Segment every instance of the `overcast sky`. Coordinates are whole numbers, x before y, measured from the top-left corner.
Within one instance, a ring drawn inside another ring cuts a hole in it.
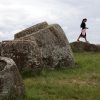
[[[100,7],[99,9],[100,4],[100,0],[0,0],[0,41],[5,40],[13,39],[15,33],[40,22],[46,21],[50,24],[56,23],[60,24],[65,32],[67,37],[70,42],[75,41],[76,41],[80,33],[80,25],[83,18],[87,18],[88,19],[87,26],[89,29],[87,32],[87,38],[90,43],[100,44]]]

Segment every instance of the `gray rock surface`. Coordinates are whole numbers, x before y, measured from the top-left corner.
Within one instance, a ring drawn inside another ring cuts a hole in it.
[[[1,56],[5,57],[9,57],[14,60],[19,69],[20,70],[22,71],[26,69],[26,70],[29,69],[33,70],[36,69],[41,69],[45,67],[48,68],[67,67],[74,66],[74,59],[73,54],[71,49],[67,38],[63,30],[58,24],[48,25],[47,22],[44,22],[28,28],[14,35],[15,39],[11,41],[3,41],[1,44]]]
[[[43,29],[48,26],[47,22],[44,22],[37,24],[26,29],[20,32],[15,34],[14,38],[16,39],[30,34],[34,32],[36,32],[42,29]]]
[[[42,67],[41,52],[38,47],[36,43],[36,41],[32,40],[34,41],[19,41],[21,40],[15,41],[16,40],[12,41],[6,41],[2,42],[2,49],[1,56],[8,57],[14,60],[20,71],[24,71],[28,69],[32,69],[31,70],[36,68],[40,68]]]
[[[54,25],[50,25],[45,28],[41,30],[31,34],[23,37],[18,39],[21,40],[29,40],[34,41],[35,38],[37,45],[38,43],[39,48],[42,52],[42,57],[43,63],[45,67],[53,68],[58,67],[67,67],[72,66],[74,65],[74,61],[73,54],[70,47],[67,37],[66,37],[64,32],[61,27],[57,24],[52,24]]]
[[[22,79],[16,65],[12,59],[4,57],[0,57],[0,100],[16,100],[18,98],[22,98],[24,96],[25,90],[22,80]]]
[[[75,52],[100,52],[99,45],[97,45],[93,44],[80,41],[81,42],[74,42],[70,43],[71,47],[74,53]]]

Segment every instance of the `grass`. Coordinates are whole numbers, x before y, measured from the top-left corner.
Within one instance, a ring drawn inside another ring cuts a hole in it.
[[[53,71],[47,70],[43,70],[41,74],[39,75],[32,76],[31,74],[24,76],[24,81],[26,89],[26,96],[24,100],[100,100],[100,53],[96,53],[90,52],[89,53],[85,52],[86,53],[74,53],[75,58],[76,66],[75,68],[68,69],[62,70],[64,69],[58,70],[51,70]]]

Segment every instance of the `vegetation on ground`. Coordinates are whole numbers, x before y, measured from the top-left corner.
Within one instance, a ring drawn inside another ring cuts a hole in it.
[[[89,52],[85,52],[83,53],[74,53],[75,59],[75,63],[76,63],[75,67],[71,68],[62,69],[54,70],[44,70],[38,75],[32,75],[32,73],[26,73],[23,78],[24,78],[24,81],[26,89],[26,96],[24,100],[100,100],[100,53]]]

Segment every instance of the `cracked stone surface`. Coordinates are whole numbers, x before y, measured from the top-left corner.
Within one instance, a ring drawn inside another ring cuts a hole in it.
[[[42,65],[41,67],[42,63],[41,56],[41,52],[38,47],[38,46],[35,41],[23,41],[17,40],[19,41],[13,40],[15,41],[8,41],[2,42],[2,51],[1,55],[5,57],[9,57],[9,58],[13,59],[18,67],[19,70],[22,71],[29,69],[32,70],[36,68],[40,68],[41,70]]]
[[[41,70],[43,68],[52,68],[63,67],[67,67],[74,66],[74,57],[68,40],[62,28],[58,24],[48,25],[48,23],[47,22],[44,22],[37,24],[24,30],[20,32],[15,34],[15,39],[11,41],[3,41],[1,44],[1,49],[0,47],[1,52],[1,56],[5,57],[9,57],[9,58],[13,59],[18,67],[19,70],[23,70],[30,69],[32,70],[37,69]]]
[[[50,67],[48,68],[53,67],[51,68],[60,67],[69,67],[74,65],[74,59],[72,51],[70,47],[70,45],[66,36],[65,35],[65,34],[62,28],[57,24],[52,24],[54,25],[49,25],[45,28],[41,30],[36,32],[29,35],[27,35],[23,37],[19,38],[19,40],[29,40],[34,41],[34,39],[35,39],[38,46],[42,53],[42,60],[45,67]]]

